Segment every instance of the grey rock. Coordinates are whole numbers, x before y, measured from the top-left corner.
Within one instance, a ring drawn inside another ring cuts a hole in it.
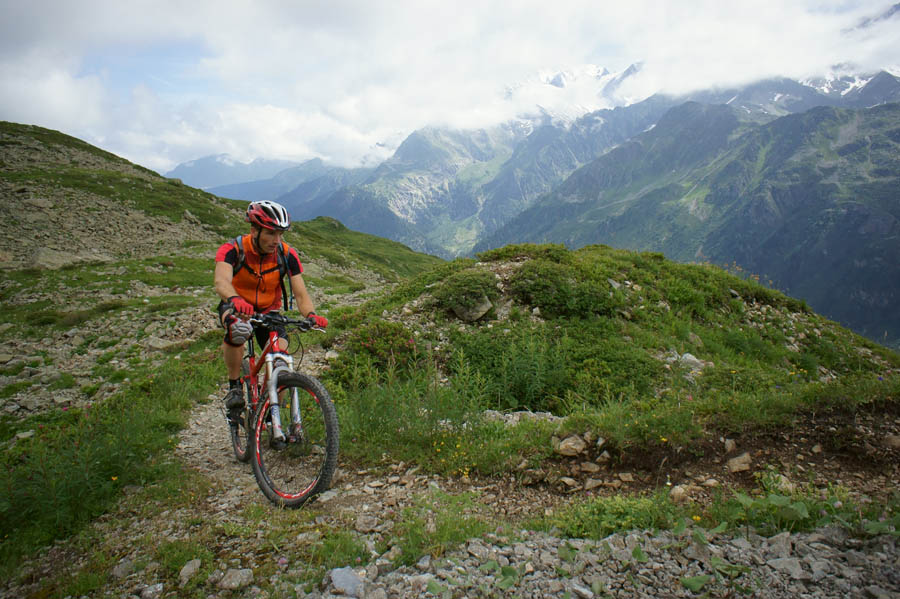
[[[685,353],[679,357],[679,362],[683,365],[693,370],[702,370],[705,364],[702,360],[700,360],[693,355],[689,353]]]
[[[582,599],[592,599],[594,595],[593,591],[589,588],[573,582],[570,587],[572,592],[578,597]]]
[[[799,559],[795,558],[776,558],[768,561],[767,564],[775,570],[788,573],[794,580],[807,580],[811,579],[811,575],[804,570]]]
[[[572,435],[561,441],[556,448],[556,452],[561,455],[573,457],[578,455],[584,451],[587,445],[581,437],[577,435]]]
[[[180,571],[179,576],[179,581],[181,586],[185,586],[198,572],[201,566],[201,559],[192,559],[185,564]]]
[[[164,589],[164,583],[157,583],[146,587],[141,591],[140,596],[141,599],[157,599],[162,596]]]
[[[59,251],[47,248],[40,248],[32,255],[32,265],[39,268],[56,269],[72,264],[80,260],[78,257],[72,253]]]
[[[775,535],[768,539],[766,552],[768,556],[779,558],[785,558],[791,555],[792,547],[791,534],[786,532]]]
[[[320,503],[324,503],[329,501],[333,499],[339,495],[339,491],[333,489],[320,494],[316,497],[316,501]]]
[[[489,549],[479,541],[470,541],[467,545],[467,550],[469,554],[473,556],[482,561],[486,561],[489,556]]]
[[[746,452],[738,456],[727,461],[726,466],[729,472],[734,473],[750,470],[752,460],[749,454]]]
[[[458,318],[464,322],[474,322],[480,319],[491,310],[493,304],[486,295],[483,295],[474,306],[468,307],[456,304],[451,308]]]
[[[419,559],[416,565],[417,569],[424,572],[430,569],[431,565],[431,555],[426,555]]]
[[[142,343],[148,349],[160,351],[165,351],[179,344],[181,342],[176,342],[165,340],[154,336],[150,336]]]
[[[52,200],[48,198],[28,198],[22,202],[33,207],[44,209],[48,209],[52,208],[54,204]]]
[[[871,585],[864,588],[867,597],[871,597],[873,599],[895,599],[898,595],[892,592],[890,592],[875,585]]]
[[[360,514],[357,518],[355,524],[356,531],[362,533],[368,533],[373,532],[378,529],[379,522],[377,518],[370,514]]]
[[[331,583],[334,587],[336,593],[351,597],[361,597],[363,589],[364,583],[363,579],[350,567],[344,567],[331,570],[330,575]]]
[[[234,590],[244,588],[250,585],[253,580],[253,573],[251,569],[228,569],[218,583],[218,587],[223,589]]]
[[[688,498],[687,486],[683,485],[676,485],[669,491],[670,499],[675,503],[684,503]]]
[[[112,570],[111,574],[114,578],[121,579],[128,577],[134,570],[134,564],[130,559],[124,558]]]

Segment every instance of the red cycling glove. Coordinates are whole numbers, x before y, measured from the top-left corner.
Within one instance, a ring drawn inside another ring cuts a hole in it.
[[[317,315],[313,313],[308,314],[308,318],[314,321],[316,327],[322,328],[326,328],[328,325],[328,320],[324,317]]]
[[[237,312],[244,315],[252,315],[255,311],[254,307],[248,302],[239,296],[233,296],[229,298],[229,301],[234,307]]]

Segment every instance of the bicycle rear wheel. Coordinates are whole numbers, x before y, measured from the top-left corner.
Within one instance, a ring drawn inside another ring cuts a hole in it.
[[[230,436],[232,444],[233,452],[237,460],[245,463],[249,461],[251,456],[250,449],[250,431],[252,424],[252,416],[250,411],[251,399],[250,380],[246,377],[249,373],[249,361],[245,358],[242,364],[243,383],[242,387],[245,401],[245,407],[240,410],[229,414],[229,424]]]
[[[315,495],[329,489],[336,466],[339,448],[339,433],[337,415],[329,394],[319,381],[313,377],[297,372],[281,374],[278,378],[278,397],[281,419],[286,439],[280,443],[273,438],[271,426],[272,401],[268,396],[254,415],[251,441],[254,454],[251,462],[257,482],[268,499],[280,507],[298,508]],[[291,399],[295,389],[299,405],[300,423],[291,423]]]

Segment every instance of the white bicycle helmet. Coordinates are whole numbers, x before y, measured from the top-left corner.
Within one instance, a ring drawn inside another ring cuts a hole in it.
[[[281,205],[275,202],[269,201],[256,201],[250,203],[244,219],[251,223],[267,229],[279,231],[287,230],[290,226],[290,217],[286,209]]]

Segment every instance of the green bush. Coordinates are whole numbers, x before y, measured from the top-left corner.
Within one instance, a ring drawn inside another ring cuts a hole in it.
[[[357,388],[361,385],[376,384],[384,379],[386,373],[408,373],[414,370],[424,357],[419,351],[415,338],[411,331],[399,323],[380,320],[353,329],[339,358],[333,362],[326,376],[328,380],[346,387]],[[366,378],[359,377],[361,372]]]
[[[522,265],[511,278],[510,289],[513,295],[523,303],[538,307],[546,319],[558,316],[587,317],[598,315],[612,315],[623,303],[621,295],[611,289],[609,285],[586,277],[573,266],[558,264],[545,260],[533,260]]]
[[[840,526],[857,535],[870,536],[881,534],[900,536],[900,495],[894,493],[884,504],[854,499],[843,487],[829,485],[827,489],[815,489],[810,486],[787,487],[788,480],[772,468],[756,474],[760,487],[749,492],[734,491],[732,497],[719,497],[710,505],[708,518],[712,521],[724,523],[725,527],[733,529],[750,526],[766,537],[782,531],[805,531],[828,526]]]
[[[557,263],[568,263],[572,261],[572,254],[562,244],[538,244],[525,243],[509,245],[477,254],[478,259],[485,262],[494,261],[505,261],[525,257],[546,260]]]
[[[496,276],[490,270],[471,268],[453,274],[438,285],[433,292],[435,298],[439,306],[445,310],[451,310],[457,306],[467,309],[473,308],[480,303],[485,297],[490,300],[496,300],[499,295]]]
[[[544,411],[556,409],[558,400],[570,386],[569,380],[567,354],[569,345],[566,337],[558,338],[543,325],[523,325],[499,335],[489,328],[472,333],[455,333],[452,338],[456,358],[450,365],[452,373],[461,364],[467,364],[483,378],[489,406],[494,409],[508,410],[525,409]]]
[[[573,270],[545,260],[533,260],[522,265],[513,276],[510,283],[510,290],[518,300],[526,304],[538,307],[545,316],[560,315],[567,314],[573,301],[573,289],[575,285]]]
[[[52,418],[43,416],[44,426],[40,426],[33,437],[16,441],[0,457],[3,473],[0,477],[0,526],[7,535],[0,542],[0,569],[13,565],[26,553],[57,538],[69,535],[106,510],[126,485],[142,485],[155,480],[177,480],[179,467],[174,463],[154,459],[171,448],[174,434],[183,427],[185,415],[200,388],[207,388],[212,372],[219,372],[220,365],[212,360],[172,360],[161,366],[157,372],[134,382],[121,392],[91,407],[60,412]]]
[[[419,498],[415,504],[402,510],[395,531],[398,543],[402,550],[399,562],[404,565],[412,565],[423,555],[440,556],[450,549],[474,537],[478,537],[490,531],[493,525],[479,517],[474,510],[476,504],[472,493],[453,495],[436,490]]]

